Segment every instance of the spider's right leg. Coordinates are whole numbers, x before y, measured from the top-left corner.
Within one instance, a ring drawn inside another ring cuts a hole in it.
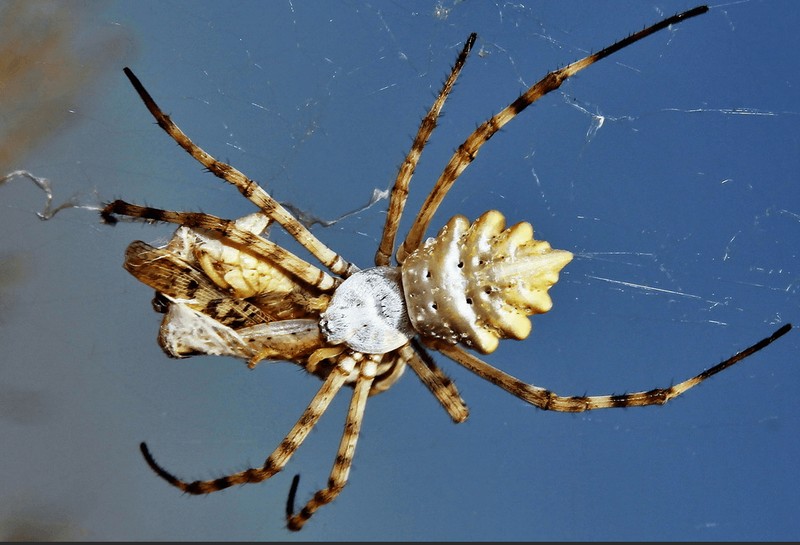
[[[341,358],[336,366],[329,375],[297,422],[275,450],[266,460],[262,467],[249,469],[212,480],[188,482],[181,480],[161,467],[154,459],[145,443],[141,443],[140,448],[145,460],[153,471],[169,483],[187,493],[196,495],[212,493],[239,484],[262,482],[282,470],[293,454],[306,438],[328,407],[331,401],[353,371],[358,363],[354,357],[348,355]]]
[[[310,285],[318,288],[323,291],[331,291],[339,283],[339,279],[333,277],[269,240],[241,228],[233,221],[202,213],[169,211],[155,208],[133,205],[121,200],[117,200],[105,206],[100,214],[106,223],[115,223],[118,215],[139,219],[166,222],[184,226],[194,229],[204,229],[217,233],[229,243],[240,246],[242,250],[280,265],[284,270]]]
[[[423,118],[411,148],[400,168],[391,192],[388,210],[383,233],[375,258],[375,266],[381,266],[389,265],[399,224],[408,195],[408,187],[423,149],[436,126],[440,112],[458,77],[469,53],[475,42],[477,35],[473,32],[468,38],[449,75],[427,115]]]
[[[256,182],[231,165],[219,161],[195,144],[191,140],[159,107],[138,79],[129,68],[125,68],[124,72],[157,123],[180,146],[212,173],[218,177],[233,185],[249,200],[257,206],[269,217],[277,222],[294,238],[332,272],[347,277],[358,269],[325,245],[318,239],[287,210],[271,196]]]
[[[481,147],[500,129],[525,109],[546,94],[558,89],[565,80],[598,61],[658,31],[708,11],[707,6],[699,6],[690,10],[674,15],[629,36],[595,53],[550,73],[529,88],[505,108],[479,126],[456,150],[423,204],[403,243],[397,247],[397,261],[402,263],[408,255],[419,247],[429,224],[438,207],[453,184],[474,159]]]

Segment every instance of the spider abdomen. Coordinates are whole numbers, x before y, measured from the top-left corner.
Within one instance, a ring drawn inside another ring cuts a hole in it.
[[[572,258],[571,252],[552,249],[548,242],[533,240],[533,229],[529,223],[521,222],[505,230],[505,218],[500,212],[492,210],[485,213],[472,224],[464,216],[456,215],[446,224],[435,238],[428,239],[425,244],[407,257],[402,266],[403,287],[410,319],[417,333],[453,343],[462,343],[484,353],[494,352],[501,338],[525,339],[532,329],[529,315],[547,312],[553,305],[547,290],[557,282],[559,272]]]

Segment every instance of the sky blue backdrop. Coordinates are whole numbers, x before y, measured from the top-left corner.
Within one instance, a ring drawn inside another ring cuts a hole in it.
[[[170,227],[123,224],[110,229],[87,210],[66,210],[47,223],[35,218],[44,197],[31,184],[19,179],[0,188],[0,453],[0,528],[6,537],[28,534],[86,539],[426,539],[465,540],[638,539],[717,540],[800,539],[798,400],[800,334],[795,330],[777,344],[665,407],[566,415],[540,412],[440,358],[471,407],[470,421],[456,427],[412,374],[369,403],[350,483],[336,503],[322,510],[299,536],[283,530],[283,507],[293,473],[302,473],[300,499],[325,484],[341,432],[347,398],[338,399],[283,473],[264,484],[233,489],[204,498],[183,496],[151,473],[138,454],[138,442],[146,439],[160,462],[185,478],[208,478],[261,463],[299,416],[319,383],[288,364],[263,364],[253,371],[222,357],[168,361],[155,342],[159,318],[150,308],[151,291],[121,269],[124,248],[131,240],[164,241]],[[591,68],[524,113],[486,146],[448,197],[434,222],[437,228],[456,212],[472,218],[493,207],[513,221],[530,220],[539,236],[577,255],[553,290],[554,310],[536,319],[528,341],[506,343],[489,360],[514,375],[564,394],[617,393],[668,385],[695,374],[789,321],[800,324],[800,143],[798,135],[800,12],[795,2],[753,1],[715,5],[709,13],[653,37]],[[73,4],[73,16],[39,4],[27,40],[34,42],[64,31],[62,55],[38,62],[97,68],[76,94],[67,92],[70,74],[53,75],[10,104],[0,96],[0,120],[23,119],[50,136],[52,115],[37,103],[40,89],[54,89],[67,125],[1,168],[26,168],[53,181],[57,202],[73,196],[86,205],[119,197],[135,202],[237,217],[253,209],[239,194],[202,170],[155,126],[120,70],[130,65],[161,104],[198,144],[262,182],[276,197],[324,218],[335,218],[367,202],[374,190],[389,187],[418,125],[467,35],[476,30],[479,39],[413,180],[409,209],[417,207],[454,149],[472,129],[552,68],[564,65],[691,4],[684,2],[356,2],[160,2]],[[371,263],[383,219],[383,203],[315,233],[361,266]]]

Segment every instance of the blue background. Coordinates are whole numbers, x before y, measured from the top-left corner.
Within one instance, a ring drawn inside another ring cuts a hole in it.
[[[411,372],[387,393],[370,399],[350,482],[338,500],[318,513],[299,535],[284,530],[283,509],[292,475],[301,472],[300,501],[325,484],[341,432],[348,396],[340,396],[283,472],[264,484],[241,487],[201,498],[184,496],[151,474],[136,445],[146,439],[160,463],[186,479],[209,478],[261,463],[296,420],[320,383],[290,364],[263,364],[252,372],[236,360],[206,357],[169,361],[155,343],[159,319],[150,307],[151,291],[121,269],[123,251],[131,239],[164,242],[172,228],[134,224],[104,227],[90,209],[64,210],[47,223],[37,219],[44,195],[20,178],[0,187],[0,531],[5,538],[346,540],[796,540],[800,537],[797,392],[800,381],[800,334],[793,331],[773,346],[664,407],[557,414],[538,411],[440,357],[471,408],[471,419],[456,427]],[[479,39],[413,179],[409,211],[419,205],[454,149],[474,127],[548,72],[693,4],[678,2],[287,2],[146,2],[3,4],[2,21],[7,59],[19,51],[19,64],[0,75],[0,89],[38,69],[23,95],[0,97],[0,132],[19,122],[38,138],[11,140],[2,173],[23,167],[52,181],[58,203],[71,197],[89,207],[114,198],[235,218],[253,209],[234,189],[208,175],[158,129],[120,71],[130,65],[161,105],[198,144],[257,179],[278,199],[330,220],[368,202],[373,190],[389,188],[421,119],[470,31]],[[530,220],[538,236],[577,255],[552,291],[555,307],[535,320],[530,339],[505,343],[487,360],[512,374],[565,395],[618,393],[675,384],[791,322],[800,323],[800,142],[798,134],[800,11],[793,1],[749,1],[714,5],[709,13],[660,33],[586,70],[522,114],[488,144],[458,182],[434,220],[436,228],[457,212],[474,218],[488,208],[500,209],[511,222]],[[385,201],[315,234],[361,267],[371,263],[384,217]],[[274,229],[274,239],[293,249],[285,234]]]

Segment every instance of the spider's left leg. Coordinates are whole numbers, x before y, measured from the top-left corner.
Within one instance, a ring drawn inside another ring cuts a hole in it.
[[[439,94],[427,114],[422,120],[412,146],[400,168],[391,192],[390,200],[382,238],[375,256],[375,265],[380,266],[389,265],[399,224],[408,195],[409,184],[424,147],[436,126],[440,112],[458,77],[469,53],[475,42],[477,35],[473,32],[467,40]]]
[[[370,395],[375,395],[387,390],[399,379],[407,365],[411,368],[450,416],[455,423],[461,423],[467,419],[469,412],[454,383],[436,364],[428,351],[414,338],[410,343],[403,346],[390,355],[385,355],[371,388]]]
[[[414,340],[413,345],[406,345],[400,349],[400,354],[424,384],[447,412],[455,423],[461,423],[469,417],[469,410],[452,380],[436,365],[433,359],[420,343]]]
[[[404,242],[398,247],[397,254],[398,262],[402,263],[409,254],[419,247],[429,224],[438,207],[453,184],[474,159],[482,145],[507,123],[529,106],[546,94],[558,89],[565,80],[598,61],[662,29],[708,11],[707,6],[700,6],[665,19],[597,52],[560,69],[549,73],[543,78],[532,86],[505,108],[479,126],[458,148],[445,168],[421,208]]]
[[[297,476],[294,481],[287,505],[287,525],[290,530],[297,531],[301,529],[305,523],[318,509],[334,500],[343,489],[347,481],[365,411],[365,407],[372,383],[376,377],[377,363],[368,355],[360,364],[358,377],[355,383],[343,434],[332,470],[330,474],[327,487],[315,493],[311,499],[298,513],[294,514],[294,494],[297,484]]]
[[[287,210],[262,188],[259,184],[231,165],[219,161],[195,144],[160,108],[138,79],[129,68],[124,68],[124,72],[157,123],[180,146],[213,174],[236,187],[240,193],[257,206],[269,217],[277,222],[294,238],[332,272],[347,277],[358,269],[325,245],[318,239]]]
[[[563,412],[579,412],[598,409],[654,405],[662,405],[701,383],[712,376],[730,367],[769,345],[792,329],[791,324],[786,324],[767,337],[720,363],[684,381],[670,387],[617,395],[583,396],[561,396],[543,388],[528,384],[495,368],[459,347],[436,341],[434,348],[481,377],[504,389],[513,395],[542,409]]]
[[[271,262],[278,264],[287,272],[310,285],[318,288],[323,291],[331,291],[340,281],[269,240],[239,227],[233,221],[202,213],[169,211],[155,208],[133,205],[121,200],[117,200],[103,207],[101,215],[105,222],[113,224],[117,221],[116,215],[126,216],[136,219],[156,221],[176,224],[195,229],[203,229],[217,233],[230,244],[237,245],[243,250],[257,257],[262,257]]]
[[[182,480],[167,471],[157,463],[144,442],[140,444],[141,453],[152,470],[165,481],[187,493],[196,495],[212,493],[235,485],[261,482],[281,471],[317,423],[330,404],[332,400],[359,364],[358,360],[362,357],[356,354],[352,356],[346,355],[340,358],[299,419],[279,445],[267,458],[262,467],[248,469],[211,480],[196,481],[190,482]]]

